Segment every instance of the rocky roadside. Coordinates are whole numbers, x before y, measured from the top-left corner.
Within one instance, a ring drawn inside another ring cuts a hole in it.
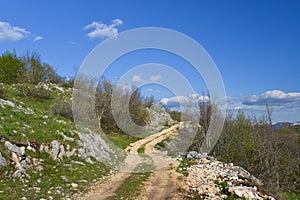
[[[183,199],[193,199],[197,198],[214,200],[229,199],[233,198],[236,199],[267,200],[275,200],[275,198],[264,193],[262,190],[263,183],[252,175],[247,171],[241,167],[235,166],[231,163],[224,163],[219,161],[212,157],[205,155],[199,154],[195,152],[191,152],[185,155],[185,159],[192,160],[195,164],[185,169],[179,168],[179,171],[186,170],[187,176],[183,178],[183,181],[181,187],[183,191],[184,197]]]

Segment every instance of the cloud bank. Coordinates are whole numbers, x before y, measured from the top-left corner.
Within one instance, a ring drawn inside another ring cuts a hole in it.
[[[249,96],[249,97],[244,100],[243,103],[245,105],[254,105],[265,106],[267,102],[269,104],[270,104],[274,106],[281,106],[285,104],[296,104],[300,105],[300,93],[298,92],[292,92],[286,93],[282,91],[278,90],[271,90],[273,91],[268,91],[262,94]]]
[[[117,27],[123,24],[123,21],[120,19],[114,19],[111,24],[105,24],[100,22],[96,22],[94,21],[90,24],[87,25],[83,28],[86,30],[92,30],[87,35],[90,39],[97,38],[115,37],[118,35],[118,31],[119,32]]]

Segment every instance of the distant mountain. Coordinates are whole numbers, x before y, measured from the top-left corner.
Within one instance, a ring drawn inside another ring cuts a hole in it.
[[[294,125],[294,123],[288,122],[279,122],[274,124],[273,123],[273,128],[278,129],[284,127],[289,127]]]
[[[300,121],[293,123],[292,126],[299,126],[300,125]]]

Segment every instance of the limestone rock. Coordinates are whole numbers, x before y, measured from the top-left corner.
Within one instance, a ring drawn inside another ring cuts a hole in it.
[[[76,183],[71,183],[71,187],[75,189],[76,188],[78,188],[78,184]]]
[[[263,198],[259,196],[253,187],[237,186],[233,186],[235,187],[230,187],[228,188],[228,192],[230,192],[230,193],[238,196],[239,197],[245,197],[246,199],[257,200],[263,200]]]
[[[22,150],[17,146],[8,141],[5,141],[5,146],[8,150],[13,152],[17,154],[18,156],[22,156]]]
[[[58,157],[60,152],[60,144],[57,140],[53,140],[51,143],[51,156],[55,161]]]
[[[1,151],[0,153],[0,167],[4,167],[8,164],[7,163],[6,159],[2,156]]]
[[[262,184],[259,179],[256,178],[247,171],[241,167],[235,166],[231,163],[224,163],[210,157],[205,157],[198,159],[197,158],[202,156],[194,152],[192,152],[185,155],[191,159],[195,159],[196,164],[191,166],[186,169],[188,175],[185,179],[185,184],[182,186],[184,190],[190,193],[200,195],[202,199],[223,199],[227,195],[235,195],[241,197],[246,197],[246,199],[257,200],[263,200],[272,199],[272,197],[265,195],[258,190],[256,186],[261,186]]]

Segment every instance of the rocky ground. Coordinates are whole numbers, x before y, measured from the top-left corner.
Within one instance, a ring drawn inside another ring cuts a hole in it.
[[[179,168],[179,171],[185,171],[187,176],[183,178],[180,186],[183,191],[184,199],[194,199],[197,197],[203,199],[211,199],[218,200],[230,198],[239,199],[264,200],[273,200],[274,198],[264,193],[262,189],[263,183],[259,180],[253,176],[247,171],[241,167],[235,166],[231,163],[224,163],[217,160],[212,157],[205,155],[199,154],[195,152],[190,152],[185,156],[188,161],[193,161],[193,165],[189,167],[185,168]]]

